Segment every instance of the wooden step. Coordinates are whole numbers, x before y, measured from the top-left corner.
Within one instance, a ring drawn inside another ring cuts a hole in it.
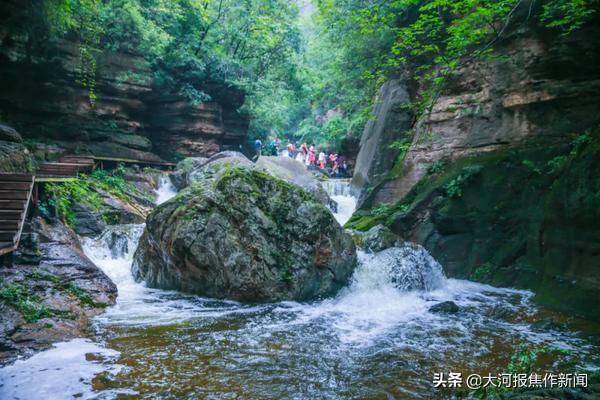
[[[76,168],[66,167],[68,168],[60,167],[50,166],[48,167],[42,167],[38,170],[38,174],[41,172],[75,172],[79,171],[79,168],[75,167]]]
[[[6,242],[8,241],[12,243],[14,243],[17,232],[16,230],[12,231],[0,231],[0,241]]]
[[[67,170],[63,169],[42,169],[38,171],[37,175],[52,174],[62,174],[73,175],[77,174],[79,170],[77,169],[72,170],[72,169]]]
[[[21,221],[15,220],[0,220],[0,231],[16,230],[19,228],[20,222]]]
[[[25,210],[0,210],[0,219],[5,220],[14,220],[21,221],[23,216],[23,211]]]
[[[44,168],[37,171],[37,175],[52,173],[67,174],[75,174],[80,170],[78,169],[73,169],[53,168]]]
[[[11,182],[1,181],[0,179],[0,190],[22,190],[29,191],[31,184],[31,182]]]
[[[25,201],[21,200],[1,200],[0,198],[0,210],[23,210],[25,206]]]
[[[29,174],[16,174],[4,173],[0,173],[0,181],[9,182],[31,182],[33,179],[33,175]]]
[[[95,161],[94,160],[93,158],[74,157],[72,156],[64,156],[66,157],[62,157],[59,161],[61,163],[72,163],[82,165],[93,165]]]
[[[0,190],[0,199],[7,200],[27,200],[29,196],[29,192],[27,191],[18,191]]]
[[[46,162],[39,165],[43,167],[45,166],[64,167],[76,167],[80,164],[75,163],[55,162]]]

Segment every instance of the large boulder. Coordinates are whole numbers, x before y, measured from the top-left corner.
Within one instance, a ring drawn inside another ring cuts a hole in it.
[[[356,254],[353,242],[329,211],[317,198],[300,188],[263,172],[248,168],[218,163],[212,165],[199,181],[153,211],[150,215],[135,256],[132,271],[136,280],[143,280],[151,287],[179,290],[217,298],[226,298],[249,302],[289,300],[307,300],[333,294],[347,283],[356,265]]]
[[[312,173],[308,171],[302,163],[290,157],[261,156],[256,162],[254,167],[259,170],[267,172],[279,178],[296,185],[315,195],[324,204],[329,205],[331,201],[326,191]]]

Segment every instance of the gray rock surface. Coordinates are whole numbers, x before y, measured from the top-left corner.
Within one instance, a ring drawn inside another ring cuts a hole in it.
[[[428,311],[435,313],[455,313],[459,311],[459,308],[457,304],[452,301],[445,301],[434,305],[428,309],[430,310]]]
[[[372,252],[377,252],[396,246],[400,246],[402,242],[401,238],[390,230],[390,229],[382,225],[377,225],[362,234],[363,246],[365,250]]]
[[[289,157],[262,156],[255,162],[255,169],[267,172],[274,176],[294,184],[315,195],[324,204],[329,205],[331,201],[327,193],[313,174],[309,171],[298,161]]]
[[[360,150],[358,154],[351,185],[361,192],[358,203],[360,205],[364,199],[364,193],[368,186],[373,186],[383,179],[384,175],[393,167],[400,151],[389,147],[392,143],[403,139],[414,123],[414,113],[407,107],[410,97],[405,82],[398,80],[390,80],[382,86],[375,103],[373,112],[374,116],[365,126],[360,143]]]
[[[186,158],[178,163],[175,171],[170,177],[173,184],[179,191],[190,185],[189,177],[190,173],[194,170],[198,169],[208,161],[208,158],[204,157],[190,157]]]

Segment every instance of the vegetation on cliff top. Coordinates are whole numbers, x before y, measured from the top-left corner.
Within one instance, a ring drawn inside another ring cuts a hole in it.
[[[80,44],[79,80],[90,92],[90,103],[95,101],[96,58],[102,49],[127,51],[144,55],[154,74],[151,79],[174,92],[187,95],[192,101],[201,102],[209,100],[205,83],[217,81],[242,88],[248,94],[243,108],[251,115],[251,136],[294,134],[297,138],[335,145],[346,136],[358,136],[369,117],[373,96],[385,80],[403,75],[414,80],[421,90],[413,106],[424,111],[443,87],[446,77],[465,62],[478,57],[494,57],[493,48],[517,28],[525,26],[549,29],[566,34],[579,28],[592,18],[598,7],[598,0],[547,0],[539,2],[523,0],[399,0],[387,1],[319,0],[302,6],[283,0],[176,0],[44,0],[44,6],[31,12],[41,12],[54,36],[72,35]]]
[[[101,169],[94,170],[90,175],[80,174],[78,178],[70,181],[46,184],[43,198],[39,206],[40,214],[46,218],[57,217],[69,227],[74,227],[76,222],[75,214],[73,207],[77,202],[92,210],[100,211],[104,205],[103,192],[108,193],[129,204],[137,204],[136,198],[145,198],[146,194],[141,192],[133,185],[124,179],[125,170],[122,166],[111,172]],[[112,223],[110,213],[101,215],[105,223]],[[155,198],[148,198],[148,202],[152,203]]]

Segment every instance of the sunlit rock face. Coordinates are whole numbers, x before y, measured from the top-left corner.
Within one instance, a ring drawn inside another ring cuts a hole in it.
[[[335,220],[330,211],[315,197],[299,187],[252,168],[216,162],[208,165],[190,187],[156,209],[149,217],[134,260],[133,273],[136,280],[143,280],[151,287],[180,290],[211,297],[256,302],[287,300],[308,300],[333,294],[347,284],[356,264],[356,252],[351,238]]]
[[[599,122],[600,86],[600,44],[588,38],[598,36],[598,25],[590,25],[567,36],[546,31],[540,32],[529,28],[510,34],[494,52],[498,57],[485,60],[466,62],[449,79],[441,95],[437,97],[429,113],[425,113],[417,120],[409,120],[410,112],[401,108],[408,95],[400,80],[387,82],[381,89],[373,110],[375,118],[364,129],[353,183],[362,190],[361,204],[368,206],[391,202],[406,195],[414,185],[427,175],[427,168],[442,159],[448,162],[474,155],[526,144],[532,139],[546,140],[550,143],[570,140],[567,134],[581,132]],[[397,152],[388,147],[392,142],[406,140],[410,146],[400,166],[393,167],[396,173],[387,174],[395,164]],[[414,99],[419,88],[409,88],[410,98]],[[367,197],[367,187],[375,187]]]

